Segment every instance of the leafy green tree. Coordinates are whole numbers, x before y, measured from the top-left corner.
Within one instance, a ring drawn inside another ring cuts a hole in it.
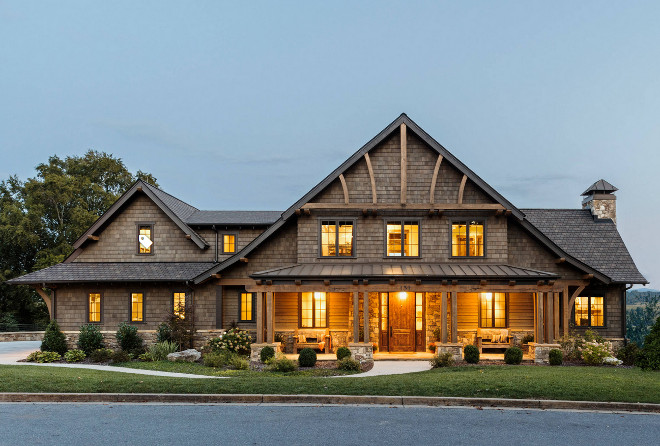
[[[47,309],[41,298],[31,288],[9,286],[2,282],[18,276],[59,263],[72,253],[72,246],[76,239],[139,178],[157,187],[156,179],[150,174],[139,171],[133,174],[127,169],[122,160],[104,152],[90,150],[82,156],[70,156],[63,159],[57,156],[50,157],[47,163],[36,165],[36,175],[24,182],[14,175],[0,182],[0,280],[0,314],[13,314],[21,323],[44,322],[48,320]]]
[[[643,304],[634,308],[627,310],[626,315],[626,335],[628,339],[636,343],[640,346],[644,344],[646,335],[650,332],[652,326],[658,317],[660,317],[660,294],[647,294],[643,300]]]

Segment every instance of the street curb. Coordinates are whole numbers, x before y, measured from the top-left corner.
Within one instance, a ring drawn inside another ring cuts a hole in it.
[[[244,404],[288,404],[351,405],[420,406],[457,406],[483,408],[503,408],[608,411],[616,411],[660,413],[660,404],[642,403],[547,400],[487,398],[448,397],[340,395],[297,395],[275,394],[151,394],[109,393],[0,393],[0,403],[22,402],[43,403],[166,403],[211,404],[227,403]]]

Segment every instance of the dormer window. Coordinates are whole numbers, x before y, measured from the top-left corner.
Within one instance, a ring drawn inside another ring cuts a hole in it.
[[[386,226],[386,257],[419,257],[420,236],[419,227],[419,222],[415,221],[387,221]]]
[[[153,224],[138,224],[138,254],[142,255],[146,255],[153,254],[154,247],[153,236]]]
[[[471,220],[473,221],[458,221],[452,222],[451,229],[452,233],[451,244],[451,253],[452,257],[483,257],[485,244],[484,239],[484,221]]]
[[[354,221],[330,220],[321,220],[320,255],[323,257],[351,257],[355,254],[353,248],[354,230],[355,225]]]

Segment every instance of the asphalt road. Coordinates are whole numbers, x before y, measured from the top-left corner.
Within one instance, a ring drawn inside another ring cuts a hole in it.
[[[21,404],[0,404],[0,445],[120,445],[127,444],[150,445],[179,444],[212,445],[390,445],[444,444],[459,445],[561,445],[565,444],[594,445],[657,445],[660,438],[660,416],[651,414],[628,414],[525,410],[504,410],[460,408],[341,406],[193,405],[68,404]]]

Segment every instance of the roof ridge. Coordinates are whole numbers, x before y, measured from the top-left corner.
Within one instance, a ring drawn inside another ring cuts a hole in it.
[[[196,211],[199,211],[199,209],[192,205],[169,193],[147,182],[143,180],[139,180],[146,185],[151,189],[164,194],[192,208]]]

